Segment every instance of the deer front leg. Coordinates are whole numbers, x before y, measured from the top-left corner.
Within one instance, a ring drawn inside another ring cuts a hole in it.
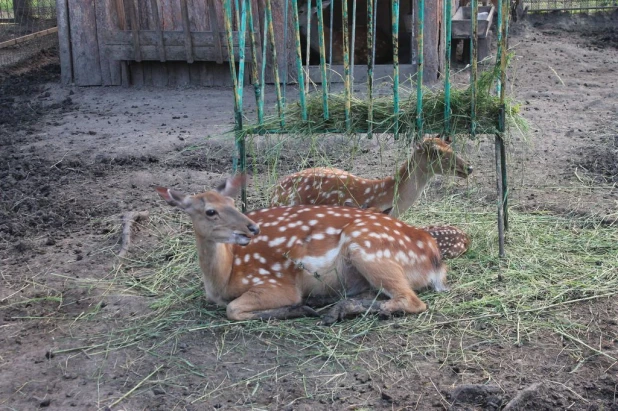
[[[301,298],[297,290],[291,287],[281,287],[276,289],[270,288],[257,287],[249,290],[236,299],[229,303],[227,307],[227,317],[231,320],[246,320],[259,319],[263,320],[274,319],[289,319],[309,316],[314,317],[320,315],[311,308],[300,304]]]
[[[335,304],[321,320],[320,324],[325,325],[331,325],[335,322],[363,314],[370,313],[383,313],[382,306],[383,302],[372,299],[345,299],[347,300],[342,300]]]

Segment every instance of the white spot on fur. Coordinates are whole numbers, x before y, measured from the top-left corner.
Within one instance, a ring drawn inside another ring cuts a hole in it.
[[[262,268],[261,267],[258,271],[259,274],[264,275],[268,275],[272,274],[267,270]]]
[[[286,237],[280,237],[273,240],[268,243],[269,247],[274,247],[284,243],[287,239]]]

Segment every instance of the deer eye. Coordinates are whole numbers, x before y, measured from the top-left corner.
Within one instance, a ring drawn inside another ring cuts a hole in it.
[[[213,209],[210,209],[206,210],[206,215],[210,217],[215,216],[217,213],[217,211]]]

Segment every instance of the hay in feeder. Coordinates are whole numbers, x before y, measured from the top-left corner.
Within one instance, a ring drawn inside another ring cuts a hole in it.
[[[342,93],[330,94],[328,98],[329,119],[324,120],[323,101],[322,93],[313,93],[308,95],[306,102],[307,112],[307,121],[303,121],[300,103],[296,102],[287,106],[284,114],[285,126],[282,131],[279,116],[270,116],[265,119],[264,124],[246,127],[243,131],[246,135],[280,131],[304,135],[327,133],[365,132],[370,128],[368,120],[370,101],[364,97],[352,96],[350,107],[350,128],[346,128],[345,113],[346,96]],[[477,81],[476,94],[476,134],[492,134],[497,132],[500,106],[500,97],[494,94],[494,81],[499,73],[499,65],[492,70],[481,73]],[[451,88],[451,134],[468,134],[471,129],[471,86],[463,88]],[[445,93],[443,89],[433,90],[428,88],[423,91],[423,131],[427,133],[442,132],[444,128]],[[393,96],[382,96],[373,98],[373,133],[394,133],[396,118],[393,111]],[[412,135],[416,132],[416,90],[400,87],[399,134]],[[505,104],[506,125],[526,130],[528,126],[519,113],[519,105],[507,97]]]

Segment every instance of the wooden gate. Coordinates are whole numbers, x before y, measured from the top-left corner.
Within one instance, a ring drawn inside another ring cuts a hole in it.
[[[225,33],[222,1],[216,0],[57,0],[62,73],[63,83],[83,86],[100,85],[153,85],[157,86],[194,84],[199,85],[232,85],[228,62],[230,57]],[[237,21],[233,23],[234,37],[234,50],[238,61],[238,48]],[[260,10],[260,1],[252,0],[254,10]],[[285,57],[282,49],[279,55]]]

